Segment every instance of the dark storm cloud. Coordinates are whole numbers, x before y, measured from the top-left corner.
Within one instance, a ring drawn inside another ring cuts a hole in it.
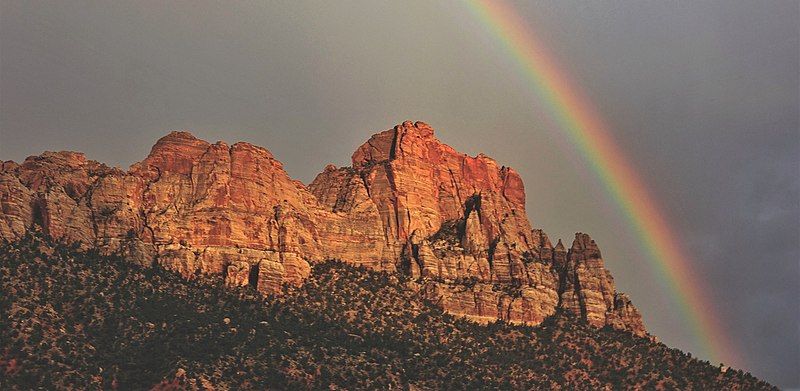
[[[573,150],[561,147],[560,137],[514,63],[459,2],[288,2],[281,4],[190,2],[38,2],[2,1],[0,8],[0,158],[19,160],[43,150],[77,149],[100,161],[123,167],[144,157],[155,140],[171,129],[190,129],[205,140],[248,141],[270,148],[292,175],[308,182],[326,163],[347,164],[352,150],[371,134],[406,119],[421,119],[434,126],[440,139],[469,154],[484,152],[517,169],[525,179],[531,220],[555,236],[569,240],[574,231],[590,232],[599,243],[620,288],[632,295],[650,330],[670,345],[693,351],[693,340],[658,278],[645,262],[625,221]],[[800,243],[799,8],[797,1],[746,2],[730,1],[676,2],[607,1],[591,2],[553,1],[516,3],[521,16],[556,55],[610,124],[613,134],[662,205],[731,334],[755,374],[786,387],[800,387],[796,371],[800,364],[798,317]]]

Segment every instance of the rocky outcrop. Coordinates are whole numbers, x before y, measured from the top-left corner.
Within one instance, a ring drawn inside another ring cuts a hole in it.
[[[269,150],[246,143],[209,143],[184,132],[173,132],[158,141],[147,158],[125,171],[111,168],[73,152],[46,153],[26,159],[22,164],[3,162],[0,172],[0,238],[14,240],[33,228],[53,237],[120,254],[144,265],[157,264],[191,278],[198,273],[219,275],[229,287],[251,285],[265,294],[279,292],[284,284],[300,284],[310,272],[310,264],[331,257],[374,269],[407,274],[414,278],[413,289],[452,313],[478,320],[498,319],[535,324],[560,309],[573,312],[595,326],[609,325],[643,335],[645,331],[638,312],[625,295],[618,293],[596,245],[586,234],[578,234],[568,251],[560,241],[554,247],[544,232],[531,228],[525,210],[525,189],[517,172],[484,155],[469,157],[438,141],[428,124],[407,122],[373,136],[353,153],[351,167],[327,166],[308,187],[290,178]]]
[[[473,234],[483,236],[480,244],[487,248],[492,241],[501,239],[510,246],[527,248],[531,229],[525,213],[525,196],[523,184],[518,174],[510,168],[499,166],[496,161],[484,155],[472,157],[457,152],[434,137],[433,130],[427,124],[407,122],[373,136],[352,155],[352,168],[362,180],[370,198],[377,207],[388,238],[402,244],[414,233],[421,237],[427,237],[437,232],[445,222],[466,218],[469,213],[474,211],[479,224],[473,226],[481,231]],[[315,195],[324,197],[324,191],[315,191]],[[310,188],[320,189],[315,180]]]

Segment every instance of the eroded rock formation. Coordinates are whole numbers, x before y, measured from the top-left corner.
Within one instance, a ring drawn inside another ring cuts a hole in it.
[[[415,280],[408,286],[452,313],[478,320],[500,319],[537,324],[560,308],[576,313],[595,326],[607,325],[645,335],[640,315],[627,297],[617,291],[596,244],[585,234],[577,234],[569,250],[559,241],[555,247],[543,231],[532,229],[525,211],[525,190],[518,173],[484,155],[469,157],[438,141],[428,124],[407,122],[373,136],[352,155],[352,167],[326,167],[308,187],[290,178],[269,150],[246,143],[207,143],[186,132],[173,132],[158,141],[147,158],[124,171],[86,159],[83,154],[71,152],[46,153],[26,159],[22,164],[4,162],[0,174],[0,237],[11,241],[36,228],[53,237],[112,252],[119,252],[138,263],[169,268],[190,278],[198,273],[219,274],[229,286],[253,285],[264,293],[278,292],[283,284],[300,284],[310,272],[310,264],[331,257],[376,269],[407,274]]]

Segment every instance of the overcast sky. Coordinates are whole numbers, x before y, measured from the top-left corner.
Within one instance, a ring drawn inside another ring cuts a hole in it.
[[[561,138],[517,67],[462,3],[418,1],[234,2],[41,2],[0,0],[0,160],[20,160],[44,150],[80,150],[91,158],[124,168],[145,157],[155,140],[173,129],[188,129],[206,140],[247,141],[269,148],[293,176],[307,183],[328,163],[348,166],[351,153],[372,134],[407,119],[428,121],[441,140],[470,155],[483,152],[518,170],[526,182],[528,211],[534,225],[570,242],[574,231],[588,232],[597,240],[620,289],[629,293],[644,317],[647,328],[670,346],[696,352],[685,321],[643,257],[637,240],[584,162]],[[553,1],[516,2],[519,14],[557,58],[608,123],[613,136],[662,205],[668,220],[694,261],[700,278],[752,373],[784,387],[800,387],[800,266],[800,4],[796,1]]]

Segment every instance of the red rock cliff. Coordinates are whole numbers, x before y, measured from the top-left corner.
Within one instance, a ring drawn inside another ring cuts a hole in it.
[[[219,274],[231,286],[254,285],[265,294],[279,291],[282,284],[298,284],[308,275],[311,263],[332,257],[380,270],[410,274],[415,282],[408,285],[452,313],[478,320],[500,319],[537,324],[560,308],[574,313],[596,326],[609,325],[643,335],[645,331],[638,312],[625,295],[617,292],[596,245],[586,234],[577,234],[569,251],[560,242],[554,247],[542,230],[532,230],[525,212],[525,189],[517,172],[484,155],[469,157],[436,140],[433,129],[424,123],[407,122],[373,136],[352,155],[352,167],[326,167],[308,187],[290,178],[269,150],[246,143],[207,143],[186,132],[173,132],[158,141],[147,158],[126,172],[86,159],[82,154],[71,152],[46,153],[26,159],[22,164],[4,162],[0,171],[0,238],[13,240],[36,228],[53,237],[112,252],[120,252],[135,262],[169,268],[190,278],[197,273]]]

